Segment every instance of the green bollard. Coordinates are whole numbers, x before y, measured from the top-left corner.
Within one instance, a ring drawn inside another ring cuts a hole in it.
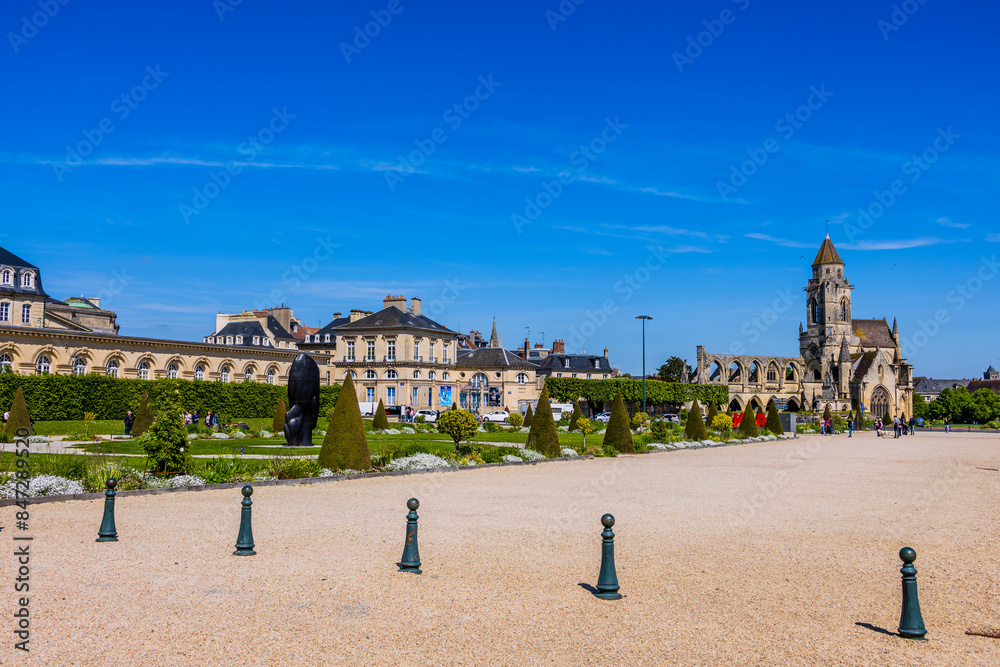
[[[406,539],[403,554],[400,562],[397,564],[401,572],[407,572],[417,574],[422,573],[418,545],[418,538],[417,529],[418,515],[416,511],[419,506],[419,502],[416,498],[412,498],[407,501],[407,506],[410,511],[407,515]]]
[[[245,485],[242,489],[242,494],[244,497],[242,501],[241,519],[236,548],[232,555],[241,556],[249,556],[256,555],[252,533],[251,516],[251,512],[252,502],[250,498],[253,492],[252,485]]]
[[[913,564],[916,558],[916,552],[911,548],[905,547],[898,553],[905,566],[901,569],[902,579],[902,606],[900,624],[898,631],[901,636],[908,639],[925,640],[926,630],[920,609],[918,597],[916,576],[917,571]]]
[[[623,597],[619,592],[619,586],[616,571],[614,556],[614,533],[611,528],[615,523],[614,517],[610,514],[605,514],[600,520],[605,529],[602,533],[602,558],[598,582],[596,587],[598,591],[595,596],[602,599],[611,600],[617,600]]]
[[[114,512],[117,481],[113,478],[109,478],[106,483],[107,489],[105,493],[105,505],[103,517],[101,525],[99,529],[99,537],[94,541],[99,542],[109,542],[118,541],[118,538],[115,523]]]

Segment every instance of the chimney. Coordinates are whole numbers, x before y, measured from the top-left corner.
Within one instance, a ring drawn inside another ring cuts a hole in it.
[[[336,320],[341,318],[342,314],[343,313],[338,312],[334,312],[336,313],[333,313],[333,319]]]
[[[421,316],[421,299],[418,297],[411,297],[411,313],[415,316]]]
[[[86,299],[89,301],[94,304],[97,308],[100,308],[100,304],[101,298],[99,297],[93,297]]]
[[[554,354],[565,354],[565,341],[562,339],[555,339],[552,344],[552,348],[551,352]]]
[[[609,350],[606,346],[604,349],[604,357],[607,358],[608,358],[609,352]]]
[[[364,311],[359,309],[353,309],[350,311],[349,322],[352,323],[364,317]]]
[[[394,306],[401,310],[406,311],[406,298],[403,296],[396,296],[388,295],[383,301],[383,308]]]
[[[228,322],[229,317],[221,312],[217,314],[216,323],[216,333],[220,331],[225,327]]]
[[[529,340],[526,336],[524,343],[523,352],[523,357],[524,359],[528,359],[529,354],[530,344]]]

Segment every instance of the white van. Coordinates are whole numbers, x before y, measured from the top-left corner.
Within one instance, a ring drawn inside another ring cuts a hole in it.
[[[374,402],[359,402],[359,406],[362,417],[373,417],[377,409],[378,403]]]

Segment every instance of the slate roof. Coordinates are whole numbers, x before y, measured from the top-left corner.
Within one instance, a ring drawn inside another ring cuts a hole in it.
[[[1000,380],[973,380],[968,383],[967,388],[970,393],[975,393],[975,391],[982,389],[988,389],[1000,395]]]
[[[310,344],[315,344],[311,341],[316,341],[315,336],[321,336],[320,341],[327,334],[331,335],[331,341],[335,340],[336,329],[341,326],[349,323],[349,317],[342,317],[333,320],[325,326],[310,334]]]
[[[230,322],[219,331],[209,335],[217,337],[233,336],[235,342],[237,336],[243,336],[243,346],[253,346],[252,340],[255,335],[260,339],[266,338],[267,335],[259,320],[249,320],[247,321]],[[260,342],[257,347],[261,346]]]
[[[488,347],[465,351],[459,351],[456,360],[456,367],[505,368],[521,368],[533,370],[537,369],[536,365],[521,358],[511,351],[501,348],[492,348]]]
[[[538,362],[539,370],[553,370],[603,372],[611,372],[612,368],[608,359],[602,356],[579,354],[550,354]]]
[[[853,382],[860,382],[870,370],[874,362],[878,355],[878,353],[873,351],[861,355],[856,362],[856,366],[854,367]]]
[[[32,288],[22,288],[19,281],[16,276],[13,285],[0,285],[0,294],[9,295],[27,295],[43,297],[48,297],[42,286],[41,272],[37,267],[1,247],[0,248],[0,267],[6,266],[16,269],[31,269],[35,277]]]
[[[926,377],[918,377],[914,379],[914,392],[918,394],[939,394],[942,389],[949,388],[955,388],[958,386],[968,387],[972,381],[967,379],[937,379]]]
[[[885,348],[895,348],[896,344],[892,337],[892,334],[888,324],[885,319],[852,319],[852,328],[854,332],[861,340],[860,345],[866,348],[874,347]]]
[[[821,247],[813,264],[813,266],[824,264],[839,264],[843,265],[844,263],[828,235],[827,235]]]
[[[445,334],[458,335],[457,333],[423,315],[415,315],[410,312],[405,312],[394,306],[390,306],[377,312],[359,319],[354,322],[348,322],[336,327],[341,334],[346,331],[364,330],[411,329],[425,330]],[[326,333],[327,326],[321,332]]]

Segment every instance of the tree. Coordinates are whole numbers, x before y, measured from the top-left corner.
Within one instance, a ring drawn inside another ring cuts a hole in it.
[[[173,397],[169,393],[161,396],[157,403],[157,409],[152,423],[141,437],[136,441],[148,457],[151,471],[166,474],[184,474],[188,472],[192,464],[184,420],[179,407],[174,401]]]
[[[351,375],[347,374],[338,396],[333,415],[330,421],[330,427],[324,439],[318,459],[319,466],[335,470],[365,470],[371,468],[371,458],[356,392]]]
[[[685,364],[685,361],[676,356],[672,356],[663,364],[658,369],[657,374],[661,381],[686,383],[690,376],[691,368]]]
[[[272,433],[277,434],[283,433],[285,422],[285,417],[287,410],[284,396],[280,397],[277,404],[272,422]]]
[[[832,419],[832,413],[831,409],[830,404],[826,404],[826,407],[823,414],[822,418],[824,423],[828,420]]]
[[[594,432],[593,425],[590,419],[585,418],[581,418],[578,422],[580,432],[583,436],[583,449],[586,450],[586,436]]]
[[[537,451],[551,458],[558,457],[561,452],[556,425],[552,413],[547,387],[542,390],[538,401],[537,408],[527,439],[526,447]]]
[[[748,403],[738,430],[739,435],[743,438],[759,437],[759,432],[756,423],[757,415],[753,405]]]
[[[373,430],[385,430],[390,428],[387,416],[385,412],[384,402],[380,398],[373,420]]]
[[[714,429],[714,426],[712,426],[714,419],[719,413],[713,400],[708,403],[708,410],[706,416],[705,422],[708,427]]]
[[[695,399],[689,412],[685,428],[685,437],[691,441],[699,441],[706,440],[708,437],[706,426],[702,416],[700,403]]]
[[[154,415],[152,410],[149,406],[149,399],[148,392],[144,392],[143,397],[137,410],[134,416],[135,420],[132,429],[132,433],[133,437],[138,437],[147,432],[152,425],[154,420]]]
[[[767,416],[766,429],[775,435],[783,435],[784,433],[779,414],[773,401],[769,403]]]
[[[28,435],[35,435],[33,430],[21,387],[18,386],[14,399],[6,427],[7,432],[12,438],[16,436],[18,429],[23,428],[28,429]]]
[[[571,431],[578,430],[578,420],[583,418],[578,399],[574,403],[574,408],[569,422],[569,426],[568,430]]]
[[[479,425],[475,416],[470,412],[463,410],[448,410],[443,412],[437,421],[437,428],[439,432],[449,435],[456,445],[465,440],[469,440],[475,436],[478,432]]]
[[[533,411],[530,403],[529,402],[526,412],[524,416],[523,427],[528,427],[530,428],[533,424]]]
[[[619,452],[630,453],[634,451],[634,445],[628,416],[622,396],[619,391],[615,397],[603,441],[603,447],[611,446]]]
[[[523,418],[520,414],[515,412],[509,415],[506,420],[508,424],[513,428],[520,428],[523,424]]]
[[[984,388],[976,391],[972,394],[970,403],[963,416],[964,423],[971,423],[984,424],[1000,417],[1000,396],[988,389]]]

